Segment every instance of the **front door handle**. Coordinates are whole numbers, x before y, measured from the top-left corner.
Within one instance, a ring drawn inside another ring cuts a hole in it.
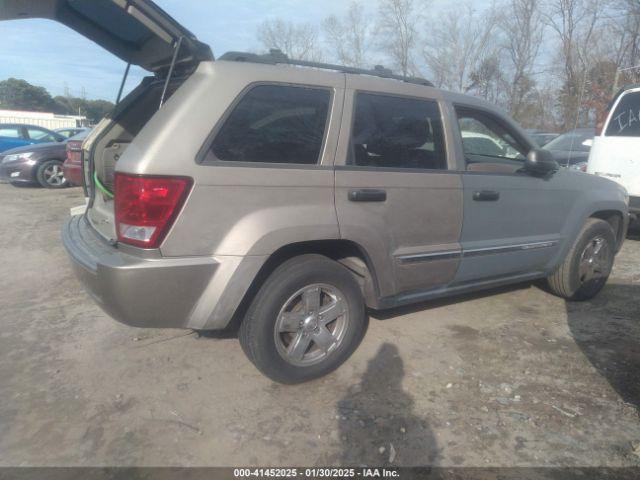
[[[382,202],[386,201],[387,195],[385,190],[377,189],[360,189],[356,190],[350,190],[348,194],[349,200],[353,202]]]
[[[473,193],[473,201],[495,201],[499,200],[500,196],[500,192],[496,191],[482,190],[484,191],[477,191]]]

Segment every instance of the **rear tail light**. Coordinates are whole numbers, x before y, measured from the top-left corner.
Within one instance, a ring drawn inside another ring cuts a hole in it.
[[[81,150],[83,142],[84,141],[73,140],[71,140],[67,142],[67,150]]]
[[[192,184],[192,178],[183,177],[140,176],[116,173],[114,199],[115,217],[118,240],[123,243],[145,248],[157,248],[161,243],[183,205]]]
[[[68,162],[73,163],[81,163],[81,155],[82,141],[68,141],[66,151],[66,158]]]

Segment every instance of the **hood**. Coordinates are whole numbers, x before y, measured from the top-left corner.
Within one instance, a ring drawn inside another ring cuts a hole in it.
[[[568,163],[571,165],[582,162],[586,162],[589,156],[589,152],[570,151],[558,150],[550,150],[555,160],[561,165],[565,165]]]
[[[49,150],[50,151],[55,151],[59,150],[62,152],[66,152],[66,141],[62,142],[53,142],[32,144],[19,147],[4,151],[0,155],[3,156],[28,152],[36,152]]]
[[[43,18],[57,21],[71,28],[87,38],[100,45],[126,62],[156,73],[161,73],[168,69],[174,56],[175,48],[181,39],[179,53],[176,59],[176,65],[180,67],[195,65],[203,60],[213,60],[213,55],[209,46],[198,41],[194,35],[178,23],[151,0],[0,0],[0,20],[7,20],[31,18]]]

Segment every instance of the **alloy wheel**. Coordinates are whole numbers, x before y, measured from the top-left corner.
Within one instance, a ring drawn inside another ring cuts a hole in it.
[[[47,184],[55,187],[62,186],[65,182],[64,173],[61,165],[55,164],[47,166],[43,172],[44,179]]]
[[[275,325],[275,344],[280,355],[288,362],[297,366],[308,366],[316,364],[322,361],[339,347],[344,340],[349,321],[348,305],[343,294],[336,287],[325,284],[312,284],[302,288],[292,295],[284,304],[278,315]]]
[[[605,278],[609,276],[611,269],[611,250],[605,238],[601,236],[597,236],[590,241],[585,247],[580,257],[579,270],[579,275],[580,283],[583,284],[596,279]]]

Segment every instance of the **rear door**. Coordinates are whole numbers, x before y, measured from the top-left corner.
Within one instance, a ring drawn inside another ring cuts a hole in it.
[[[595,138],[589,162],[588,172],[603,176],[622,184],[632,197],[640,197],[640,88],[634,88],[621,95],[614,106],[601,136]]]
[[[195,63],[213,58],[210,48],[198,41],[193,34],[183,27],[153,2],[149,0],[3,0],[1,3],[0,20],[6,20],[32,18],[45,18],[57,21],[69,27],[103,47],[126,62],[136,65],[150,71],[160,71],[167,68],[171,63],[176,45],[181,45],[177,58],[177,63]]]
[[[455,111],[458,121],[458,137],[461,144],[464,192],[464,219],[461,239],[463,254],[461,265],[455,280],[456,284],[495,280],[501,277],[539,275],[546,269],[560,248],[565,224],[578,195],[568,187],[572,184],[570,176],[578,173],[564,170],[543,178],[530,175],[523,170],[525,156],[532,147],[508,121],[496,113],[473,106],[455,105]]]
[[[452,281],[458,266],[460,254],[459,238],[462,221],[462,187],[460,175],[450,168],[445,124],[438,92],[433,90],[433,97],[424,96],[426,89],[405,84],[392,85],[388,82],[347,75],[348,89],[345,110],[351,113],[344,116],[343,125],[351,126],[342,129],[336,164],[336,183],[335,200],[341,236],[362,246],[370,258],[376,271],[379,297],[384,297],[410,292],[420,292],[441,287]]]

